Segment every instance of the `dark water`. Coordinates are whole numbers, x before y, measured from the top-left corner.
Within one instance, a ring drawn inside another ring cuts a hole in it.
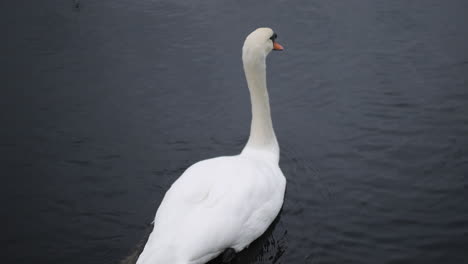
[[[1,160],[3,229],[3,263],[116,263],[128,256],[145,236],[165,191],[187,166],[202,159],[238,153],[247,139],[250,121],[250,103],[241,65],[241,46],[246,35],[260,25],[275,28],[286,51],[269,55],[268,78],[274,123],[281,148],[281,166],[289,181],[284,207],[274,226],[261,239],[235,259],[236,263],[468,263],[468,28],[467,1],[386,1],[380,0],[340,1],[162,1],[158,0],[50,1],[19,0],[0,3],[0,18],[3,28],[1,44],[0,149]]]

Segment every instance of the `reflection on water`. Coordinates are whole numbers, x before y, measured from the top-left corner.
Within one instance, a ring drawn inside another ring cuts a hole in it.
[[[468,183],[468,38],[465,12],[467,4],[460,0],[445,2],[430,0],[423,3],[400,1],[248,1],[221,2],[212,0],[200,2],[168,1],[57,1],[42,2],[23,0],[4,4],[2,17],[7,26],[6,41],[1,42],[5,90],[1,97],[0,164],[4,177],[4,209],[8,214],[4,243],[9,253],[5,261],[9,263],[116,263],[128,256],[145,236],[164,193],[175,179],[190,165],[202,159],[239,153],[247,139],[250,121],[250,103],[241,65],[241,46],[246,35],[258,26],[271,26],[277,33],[286,51],[268,56],[268,78],[274,123],[281,149],[281,168],[289,180],[282,214],[265,235],[236,257],[233,263],[468,263],[465,250],[468,239],[468,207],[466,203]]]

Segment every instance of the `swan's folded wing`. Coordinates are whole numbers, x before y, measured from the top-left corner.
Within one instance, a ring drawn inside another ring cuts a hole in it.
[[[200,162],[193,165],[173,184],[166,194],[156,214],[154,231],[152,235],[157,242],[165,245],[176,244],[179,251],[190,255],[191,259],[211,253],[217,254],[225,248],[237,244],[242,245],[242,241],[238,241],[240,237],[246,237],[242,233],[252,232],[252,229],[259,230],[265,229],[273,219],[263,222],[255,221],[266,226],[252,227],[252,217],[258,218],[258,212],[262,212],[264,207],[269,210],[269,199],[276,186],[270,186],[270,181],[266,181],[259,175],[269,175],[265,171],[259,172],[259,170],[270,170],[258,165],[252,166],[251,161],[233,157],[221,157]]]

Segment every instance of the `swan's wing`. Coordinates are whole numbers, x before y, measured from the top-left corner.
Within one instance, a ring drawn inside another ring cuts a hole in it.
[[[181,254],[186,254],[189,259],[194,260],[221,253],[226,247],[235,247],[240,250],[265,231],[276,215],[281,205],[284,192],[284,178],[277,175],[279,168],[234,156],[217,158],[203,161],[193,165],[175,182],[167,192],[159,208],[155,218],[155,226],[148,242],[153,243],[153,247],[157,248],[158,244],[164,247],[169,247]]]

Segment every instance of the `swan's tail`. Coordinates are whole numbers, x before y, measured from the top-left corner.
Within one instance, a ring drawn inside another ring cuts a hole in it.
[[[172,248],[168,247],[161,247],[156,249],[154,248],[146,248],[145,248],[138,258],[136,264],[191,264],[188,262],[180,259],[180,255],[176,253],[177,251]]]

